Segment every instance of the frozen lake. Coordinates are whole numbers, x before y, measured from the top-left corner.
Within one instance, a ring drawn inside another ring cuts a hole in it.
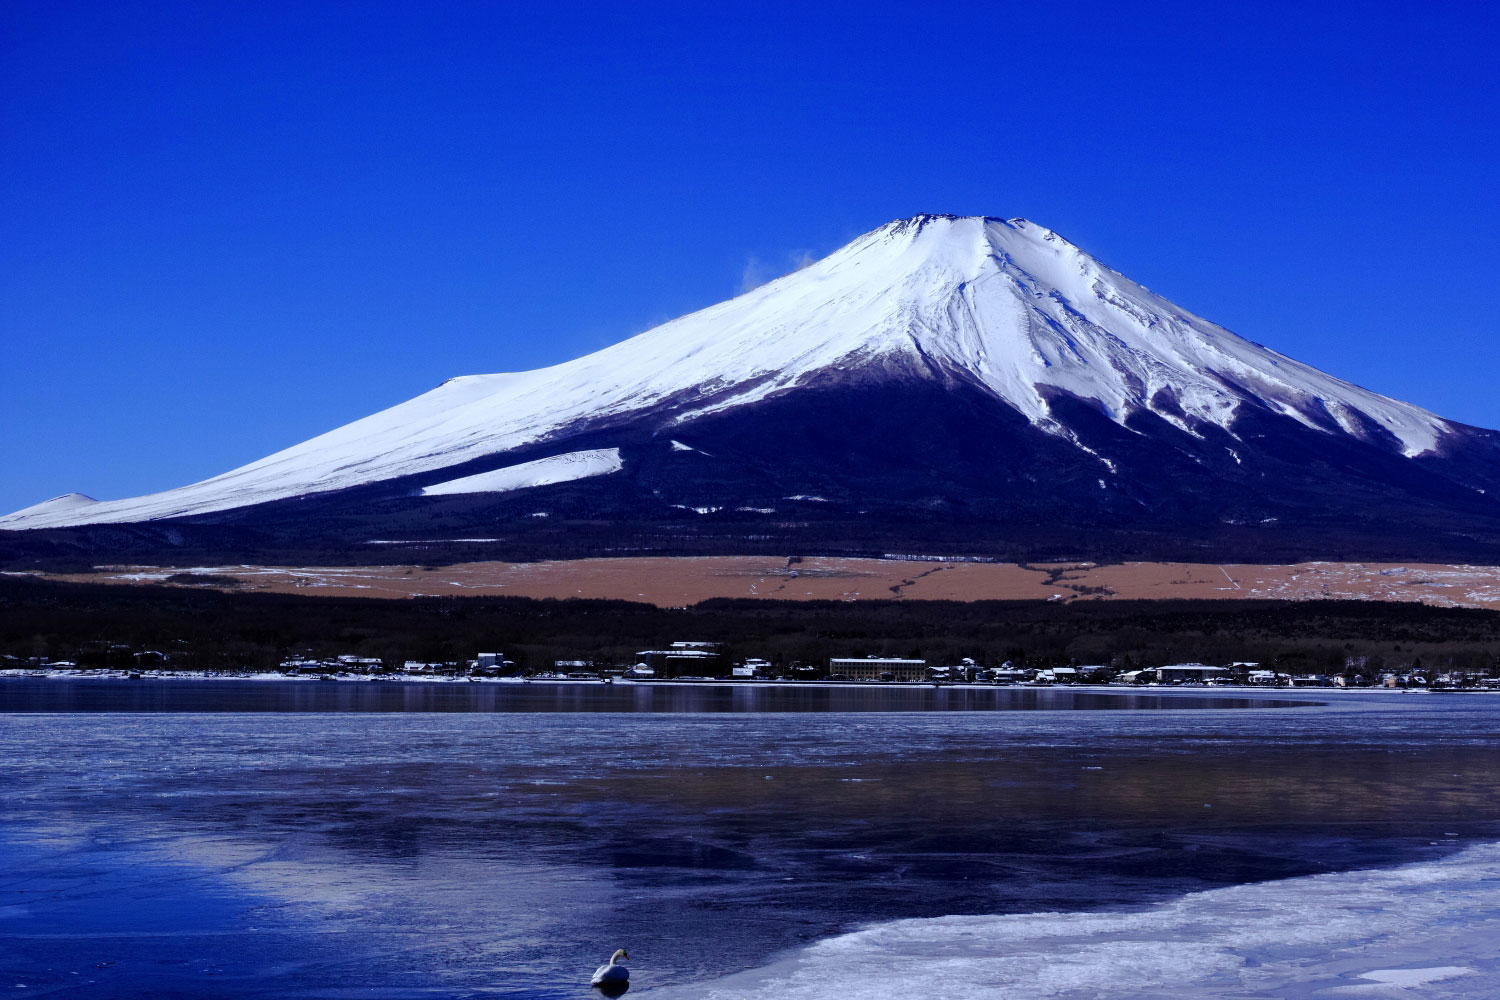
[[[1330,694],[1328,707],[1211,708],[1201,692],[1175,707],[1170,694],[1115,707],[1048,690],[976,703],[964,692],[910,692],[921,704],[771,696],[746,710],[707,690],[600,708],[619,691],[531,687],[516,701],[462,710],[435,702],[482,686],[260,684],[249,714],[225,711],[226,682],[114,682],[128,714],[107,711],[107,682],[0,680],[0,987],[31,997],[586,997],[588,974],[618,946],[631,951],[635,994],[674,997],[1023,996],[1032,997],[1303,996],[1498,996],[1495,927],[1500,921],[1500,697]],[[344,688],[370,689],[401,704],[308,707]],[[414,687],[455,687],[456,694],[404,693]]]

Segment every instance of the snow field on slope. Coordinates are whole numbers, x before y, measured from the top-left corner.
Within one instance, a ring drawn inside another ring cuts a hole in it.
[[[562,454],[428,486],[422,490],[422,495],[444,495],[508,491],[567,482],[618,472],[624,467],[618,448],[608,448]]]

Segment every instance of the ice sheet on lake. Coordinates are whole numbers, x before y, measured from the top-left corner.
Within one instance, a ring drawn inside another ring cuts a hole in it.
[[[859,998],[905,1000],[916,997],[1130,998],[1278,998],[1399,997],[1494,998],[1500,990],[1500,844],[1484,844],[1439,861],[1385,870],[1345,872],[1204,891],[1142,910],[945,917],[888,922],[820,942],[776,965],[696,987],[692,995],[713,1000]]]

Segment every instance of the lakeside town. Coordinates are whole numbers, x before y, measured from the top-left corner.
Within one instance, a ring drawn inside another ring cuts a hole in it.
[[[564,682],[569,683],[722,683],[801,682],[925,685],[1055,686],[1062,685],[1200,686],[1372,689],[1500,690],[1500,663],[1485,670],[1429,669],[1418,661],[1397,670],[1372,671],[1364,657],[1349,657],[1342,672],[1292,673],[1256,662],[1134,664],[1129,662],[1040,666],[1008,661],[986,666],[969,657],[948,665],[917,658],[866,655],[829,658],[816,664],[751,657],[731,661],[719,642],[684,640],[636,652],[634,662],[606,662],[593,659],[557,659],[548,664],[519,663],[498,652],[478,652],[471,659],[454,661],[392,660],[349,653],[320,657],[305,654],[286,657],[272,669],[198,669],[173,665],[172,654],[120,644],[93,644],[70,659],[0,655],[0,676],[204,678],[224,677],[340,681]]]

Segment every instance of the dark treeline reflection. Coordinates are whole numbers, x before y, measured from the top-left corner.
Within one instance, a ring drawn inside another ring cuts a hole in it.
[[[1162,694],[1110,693],[1070,689],[804,685],[523,682],[517,683],[306,681],[82,678],[0,678],[0,712],[632,712],[661,713],[788,712],[901,712],[1067,710],[1218,709],[1291,706],[1307,702],[1187,693]]]

